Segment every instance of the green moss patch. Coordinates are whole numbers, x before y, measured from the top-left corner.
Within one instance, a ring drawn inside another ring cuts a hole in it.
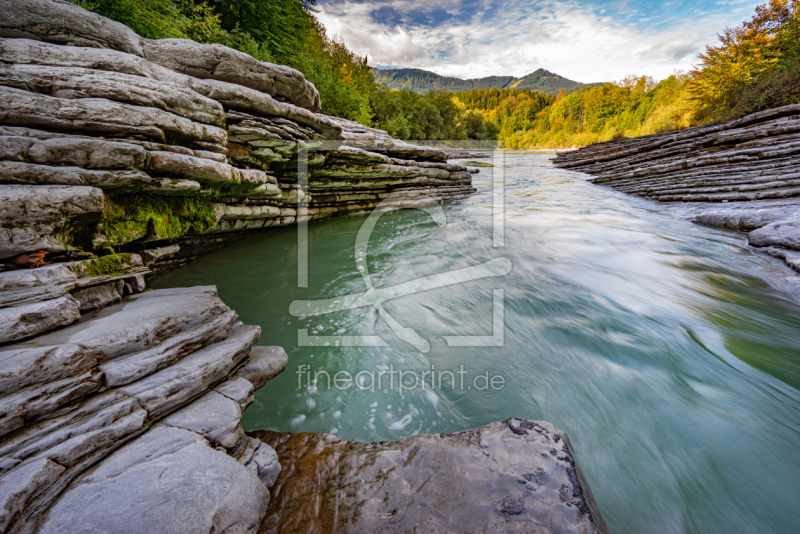
[[[131,254],[127,253],[113,254],[90,260],[87,260],[84,264],[84,269],[81,278],[104,276],[114,276],[124,274],[131,266]]]
[[[140,194],[134,196],[106,195],[103,231],[109,245],[116,246],[140,239],[176,239],[189,233],[201,232],[212,228],[216,222],[210,198],[204,197],[167,196],[152,194]]]

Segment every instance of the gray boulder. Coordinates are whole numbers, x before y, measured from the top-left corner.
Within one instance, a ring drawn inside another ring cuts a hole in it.
[[[174,39],[148,40],[142,39],[143,56],[152,62],[199,79],[209,78],[248,87],[271,95],[313,112],[319,111],[320,107],[319,95],[314,85],[307,81],[300,72],[285,66],[258,61],[245,53],[217,44],[201,44],[190,40]]]
[[[216,101],[201,95],[188,88],[168,81],[156,80],[140,76],[116,72],[100,71],[75,67],[63,67],[32,65],[13,65],[5,67],[0,66],[0,84],[21,89],[35,86],[40,91],[62,98],[100,98],[168,111],[197,122],[224,127],[224,112],[221,105]]]
[[[0,344],[29,337],[55,328],[73,323],[80,318],[78,301],[70,296],[66,296],[59,298],[0,310]]]
[[[267,382],[284,370],[288,362],[288,356],[282,347],[274,346],[256,346],[251,349],[249,357],[245,365],[234,374],[234,378],[238,377],[248,380],[256,390],[260,389]]]
[[[769,224],[751,232],[748,237],[751,245],[759,247],[777,246],[791,250],[800,251],[800,220],[796,219],[795,220],[781,221]]]
[[[159,109],[137,106],[100,99],[89,98],[70,100],[70,106],[64,106],[64,99],[47,96],[9,87],[0,87],[0,111],[4,116],[4,123],[8,125],[92,133],[96,135],[111,134],[125,136],[132,135],[164,141],[164,133],[189,142],[204,141],[215,144],[224,145],[228,139],[225,131],[214,126],[199,123]]]

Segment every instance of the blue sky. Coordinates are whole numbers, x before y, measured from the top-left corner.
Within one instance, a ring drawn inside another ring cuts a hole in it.
[[[449,0],[422,2],[403,0],[319,0],[317,16],[331,35],[338,35],[358,54],[368,56],[371,65],[423,68],[442,75],[469,78],[497,75],[523,76],[541,67],[580,82],[611,81],[633,74],[663,79],[677,70],[688,71],[706,44],[716,44],[716,36],[724,27],[737,25],[753,16],[755,6],[766,1],[736,0],[707,1],[559,0],[530,1],[520,0]]]

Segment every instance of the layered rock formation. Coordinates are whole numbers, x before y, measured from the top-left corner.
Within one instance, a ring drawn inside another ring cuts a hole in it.
[[[572,448],[565,434],[548,423],[515,418],[454,434],[419,435],[401,440],[367,444],[346,441],[329,434],[294,434],[265,431],[251,433],[276,449],[283,469],[273,488],[274,496],[260,531],[264,534],[298,532],[382,533],[413,532],[450,533],[479,532],[603,533],[607,530],[581,472],[575,463]]]
[[[175,243],[189,234],[188,243],[197,244],[198,236],[207,236],[206,243],[219,243],[212,235],[290,224],[373,208],[390,195],[416,206],[472,193],[471,176],[465,167],[448,164],[442,151],[413,146],[356,123],[319,114],[320,102],[316,88],[294,69],[262,62],[227,47],[176,39],[146,40],[121,25],[61,0],[0,1],[0,198],[0,260],[33,251],[94,250],[110,245],[117,251],[135,251]],[[190,247],[189,257],[208,247]]]
[[[84,289],[71,289],[99,277],[76,278],[84,261],[26,271],[0,272],[1,296],[25,293],[30,303],[2,310],[4,335],[22,341],[0,347],[0,532],[253,532],[260,524],[269,500],[269,490],[281,470],[276,454],[268,445],[245,435],[240,424],[243,411],[253,400],[253,392],[287,366],[286,354],[278,347],[254,347],[261,329],[243,325],[210,286],[142,292],[143,284],[133,288],[126,278],[115,277],[133,294],[102,310],[84,312]],[[32,334],[53,330],[30,341]]]
[[[698,223],[748,232],[750,244],[784,260],[797,271],[800,266],[800,105],[791,105],[746,116],[737,121],[591,145],[575,151],[559,153],[553,162],[556,166],[590,174],[592,182],[662,202],[673,213]]]

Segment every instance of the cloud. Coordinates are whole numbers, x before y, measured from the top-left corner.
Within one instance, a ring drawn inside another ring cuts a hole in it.
[[[401,27],[388,28],[383,25],[367,24],[353,24],[350,17],[338,17],[331,15],[330,16],[322,6],[316,16],[325,27],[329,35],[341,37],[350,49],[359,55],[368,57],[370,64],[400,65],[413,63],[426,57],[426,53],[422,46],[415,42],[411,35]]]
[[[740,24],[745,14],[707,0],[678,0],[665,5],[655,0],[610,2],[583,0],[479,0],[444,0],[422,3],[412,0],[321,0],[317,16],[331,35],[339,35],[350,48],[373,64],[426,69],[442,75],[472,78],[494,75],[523,76],[541,67],[578,81],[587,82],[616,80],[632,73],[663,78],[678,70],[689,70],[697,55],[725,26]],[[751,9],[759,2],[751,0],[731,0],[738,5]]]

